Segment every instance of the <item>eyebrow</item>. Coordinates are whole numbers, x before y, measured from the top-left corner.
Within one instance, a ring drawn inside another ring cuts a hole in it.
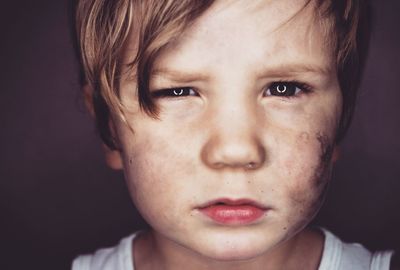
[[[173,70],[165,68],[160,68],[162,69],[154,69],[151,74],[151,76],[160,77],[164,77],[168,79],[169,80],[182,83],[189,83],[199,81],[204,81],[210,79],[210,76],[205,73],[200,72],[199,74],[198,72],[192,73],[187,73],[177,70]]]
[[[264,68],[259,74],[259,77],[279,77],[292,76],[301,73],[312,73],[316,74],[327,75],[331,73],[332,69],[327,66],[322,66],[309,63],[285,63],[274,66]]]

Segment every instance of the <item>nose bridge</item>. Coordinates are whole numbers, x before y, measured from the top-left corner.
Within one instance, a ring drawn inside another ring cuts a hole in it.
[[[229,93],[224,93],[225,98],[219,99],[210,111],[212,111],[208,126],[208,139],[203,148],[202,153],[202,159],[206,165],[214,169],[231,168],[236,168],[255,169],[259,167],[264,163],[265,157],[265,152],[263,144],[259,137],[257,126],[257,118],[256,97],[252,98],[248,95],[242,93],[246,90],[241,88],[241,92],[233,90]]]

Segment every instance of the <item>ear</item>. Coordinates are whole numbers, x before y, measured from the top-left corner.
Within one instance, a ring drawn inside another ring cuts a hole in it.
[[[105,157],[107,165],[112,169],[117,170],[122,170],[123,168],[123,163],[121,153],[119,150],[112,150],[107,146],[104,144],[102,144],[104,153],[105,153]]]
[[[117,150],[113,150],[103,143],[102,146],[103,150],[105,154],[105,158],[107,165],[111,168],[115,170],[122,170],[123,168],[123,163],[121,153],[121,151]],[[96,117],[93,101],[93,89],[90,85],[86,84],[83,88],[84,96],[84,101],[87,108],[91,116],[94,118]],[[113,137],[117,136],[116,135],[116,132],[114,124],[111,118],[111,116],[108,123],[110,131]]]
[[[340,156],[340,149],[338,145],[336,144],[334,147],[332,155],[332,162],[335,163],[339,160]]]

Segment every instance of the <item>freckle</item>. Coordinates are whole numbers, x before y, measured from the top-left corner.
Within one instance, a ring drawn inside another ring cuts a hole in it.
[[[132,164],[133,161],[131,157],[129,160],[129,164]]]
[[[309,134],[306,132],[302,132],[300,136],[301,139],[305,141],[307,141],[309,138]]]
[[[284,227],[283,230],[287,230],[287,227]]]

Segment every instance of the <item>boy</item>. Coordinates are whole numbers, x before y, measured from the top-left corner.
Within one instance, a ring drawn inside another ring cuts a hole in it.
[[[321,206],[337,155],[337,144],[342,139],[351,119],[362,67],[364,63],[368,38],[366,3],[359,1],[288,0],[232,1],[82,0],[77,5],[77,29],[85,78],[85,94],[88,107],[94,113],[101,136],[105,142],[107,163],[114,169],[123,169],[132,200],[152,229],[123,239],[117,247],[98,251],[93,255],[78,257],[73,264],[73,269],[353,269],[389,269],[391,252],[371,253],[361,246],[343,243],[327,231],[306,228]]]

